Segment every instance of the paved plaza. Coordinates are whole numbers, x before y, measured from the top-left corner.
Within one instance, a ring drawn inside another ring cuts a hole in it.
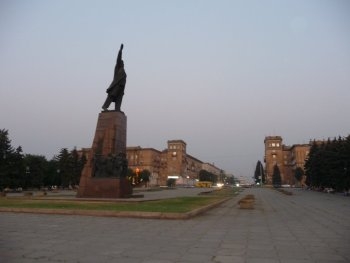
[[[316,262],[350,262],[350,198],[338,195],[293,189],[294,195],[288,196],[271,189],[249,188],[234,198],[200,216],[187,220],[170,220],[77,216],[23,214],[15,213],[0,213],[0,262],[109,262],[134,263],[212,262],[216,263],[265,262],[297,263]],[[237,200],[247,194],[255,194],[256,204],[254,210],[238,209]]]

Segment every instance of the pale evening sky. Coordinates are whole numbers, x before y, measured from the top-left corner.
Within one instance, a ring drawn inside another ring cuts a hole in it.
[[[74,0],[53,1],[39,0],[26,1],[0,0],[0,128],[9,130],[12,146],[22,145],[24,153],[45,155],[49,160],[64,147],[71,149],[91,146],[98,115],[106,96],[105,90],[112,80],[115,61],[120,44],[124,43],[123,57],[128,78],[122,108],[128,118],[127,146],[151,147],[160,150],[166,148],[167,140],[182,139],[187,143],[187,153],[205,162],[209,162],[237,176],[252,177],[257,160],[263,161],[265,135],[282,135],[285,144],[306,143],[310,140],[350,135],[350,1],[329,0],[251,1],[199,1],[192,0],[160,1],[96,1]]]

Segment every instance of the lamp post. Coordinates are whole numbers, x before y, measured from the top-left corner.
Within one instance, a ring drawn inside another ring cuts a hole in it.
[[[25,174],[26,174],[24,182],[25,184],[25,188],[28,189],[28,187],[30,184],[30,167],[27,165],[25,169]]]

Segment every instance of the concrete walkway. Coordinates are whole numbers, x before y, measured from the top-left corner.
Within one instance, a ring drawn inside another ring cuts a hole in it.
[[[188,220],[168,220],[92,217],[84,216],[70,216],[0,213],[0,262],[111,262],[134,263],[211,262],[222,263],[257,262],[261,263],[286,262],[290,263],[323,262],[350,262],[350,197],[306,191],[295,189],[292,197],[273,190],[252,188],[244,191],[241,195],[254,194],[256,198],[255,210],[242,210],[237,207],[238,196],[201,216]]]

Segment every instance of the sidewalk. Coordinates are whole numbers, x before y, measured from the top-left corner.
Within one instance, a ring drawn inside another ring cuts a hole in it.
[[[254,194],[256,198],[255,210],[240,210],[236,204],[240,197],[236,197],[199,217],[187,220],[169,220],[114,218],[75,216],[0,213],[0,262],[111,262],[134,263],[213,262],[217,263],[264,262],[298,263],[317,262],[350,262],[350,197],[298,190],[293,190],[295,195],[287,196],[271,189],[250,188],[241,193],[241,195]]]

